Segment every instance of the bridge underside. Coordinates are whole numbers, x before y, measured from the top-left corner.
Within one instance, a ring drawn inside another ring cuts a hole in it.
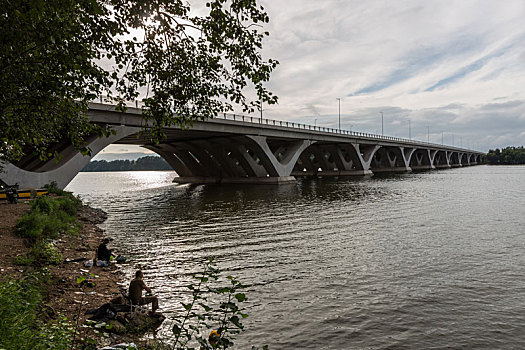
[[[374,139],[370,137],[353,137],[286,128],[280,125],[249,125],[245,123],[216,121],[208,122],[196,122],[190,130],[166,129],[166,141],[158,145],[140,137],[141,115],[119,114],[109,111],[100,111],[89,117],[95,122],[107,122],[112,118],[116,134],[106,138],[93,137],[86,140],[94,156],[111,143],[140,145],[157,153],[167,161],[178,174],[173,181],[180,183],[245,183],[278,184],[295,182],[297,176],[363,176],[388,172],[404,172],[459,167],[480,164],[483,153],[442,148],[423,144],[404,144],[386,139]],[[91,159],[76,152],[71,145],[64,143],[55,147],[63,156],[59,163],[53,160],[44,162],[35,157],[28,156],[15,164],[3,164],[5,172],[0,173],[0,179],[9,184],[19,183],[21,187],[35,188],[54,181],[63,189]]]
[[[244,183],[277,184],[294,182],[299,176],[363,176],[384,173],[409,172],[413,170],[424,170],[476,164],[481,159],[477,156],[458,153],[453,157],[454,153],[440,150],[423,149],[412,147],[390,146],[371,143],[341,142],[336,143],[310,140],[302,140],[250,135],[209,136],[198,138],[198,137],[175,140],[161,144],[152,144],[143,146],[161,155],[179,175],[173,181],[179,183]]]

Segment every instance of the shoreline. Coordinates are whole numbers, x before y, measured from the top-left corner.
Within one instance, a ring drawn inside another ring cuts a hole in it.
[[[107,214],[103,211],[83,204],[77,215],[81,228],[78,234],[72,235],[62,234],[52,242],[63,257],[61,264],[45,266],[49,269],[52,282],[45,286],[45,297],[41,305],[38,317],[45,323],[65,316],[73,327],[77,326],[78,331],[74,348],[81,346],[86,338],[97,340],[97,347],[101,347],[129,341],[138,341],[137,337],[130,335],[117,335],[109,333],[105,335],[96,334],[93,328],[82,327],[89,315],[84,315],[87,310],[95,309],[121,295],[120,290],[124,277],[118,265],[112,263],[107,267],[85,267],[83,261],[73,262],[67,260],[83,259],[90,260],[94,258],[96,249],[106,234],[97,225],[106,220]],[[15,261],[19,257],[27,254],[29,247],[27,240],[15,234],[15,226],[17,222],[31,207],[30,200],[23,201],[17,204],[0,203],[0,238],[4,244],[0,247],[0,281],[5,281],[11,279],[22,279],[39,268],[17,265]],[[85,294],[76,279],[82,276],[88,276],[94,279],[95,285],[91,287],[84,287]]]

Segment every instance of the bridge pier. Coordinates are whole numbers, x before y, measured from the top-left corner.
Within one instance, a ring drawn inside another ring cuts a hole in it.
[[[284,176],[282,177],[178,177],[174,178],[173,182],[181,184],[286,184],[295,183],[297,179],[293,176]]]
[[[371,171],[374,173],[403,173],[412,171],[410,165],[410,159],[415,150],[411,148],[397,147],[381,147],[374,153],[370,167]]]
[[[243,137],[236,137],[236,143],[232,143],[231,139],[219,138],[215,139],[178,142],[174,142],[170,144],[150,146],[148,148],[154,150],[164,157],[179,175],[173,181],[177,183],[191,183],[195,184],[218,183],[238,183],[281,184],[295,182],[295,177],[291,175],[293,169],[298,159],[306,148],[316,141],[298,140],[275,142],[269,143],[266,137],[262,136],[247,135]]]
[[[18,183],[21,188],[39,188],[56,181],[58,188],[65,188],[74,177],[89,163],[92,158],[107,146],[125,137],[139,132],[141,128],[126,126],[114,126],[115,134],[108,137],[101,137],[91,138],[87,145],[91,150],[91,156],[85,156],[70,147],[68,152],[63,153],[63,158],[57,162],[53,159],[44,162],[40,162],[36,159],[26,161],[26,166],[30,164],[29,170],[23,169],[11,163],[3,163],[4,172],[0,172],[0,178],[7,184],[13,184]]]

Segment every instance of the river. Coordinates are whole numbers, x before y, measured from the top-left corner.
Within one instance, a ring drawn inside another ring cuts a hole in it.
[[[161,311],[169,317],[183,312],[180,302],[189,300],[186,288],[192,273],[200,271],[204,260],[212,256],[220,269],[239,278],[248,287],[246,330],[235,338],[236,350],[267,344],[273,349],[525,349],[525,166],[477,166],[472,167],[381,177],[346,179],[303,179],[292,185],[273,186],[255,185],[172,185],[174,172],[80,173],[67,188],[91,204],[108,212],[109,218],[101,227],[116,240],[112,243],[133,260],[124,270],[130,276],[135,268],[143,269],[146,281],[160,297]],[[170,322],[160,332],[168,335]]]

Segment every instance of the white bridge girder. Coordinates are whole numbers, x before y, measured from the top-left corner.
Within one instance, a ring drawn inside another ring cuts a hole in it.
[[[167,128],[167,140],[159,145],[139,137],[143,121],[140,110],[131,108],[127,113],[116,112],[112,106],[94,105],[87,115],[93,122],[112,124],[116,134],[106,138],[95,138],[87,140],[92,156],[83,156],[70,145],[56,145],[64,157],[58,162],[50,161],[42,162],[37,158],[29,156],[16,164],[3,164],[4,172],[0,173],[0,179],[9,184],[17,183],[23,188],[36,188],[55,180],[59,187],[65,187],[97,153],[112,143],[141,145],[157,153],[167,161],[178,174],[173,182],[186,183],[269,183],[277,184],[294,182],[297,176],[361,176],[384,172],[403,172],[478,165],[482,160],[483,153],[457,148],[371,135],[359,135],[322,131],[310,126],[294,127],[285,122],[260,123],[224,120],[195,121],[191,129]]]

